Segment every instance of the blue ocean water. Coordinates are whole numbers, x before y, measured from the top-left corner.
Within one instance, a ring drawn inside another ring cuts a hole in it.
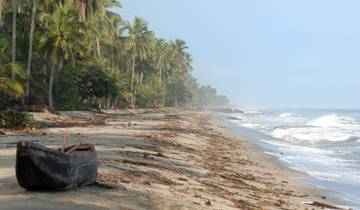
[[[253,141],[267,153],[276,157],[285,165],[291,168],[311,175],[313,179],[303,180],[305,181],[330,190],[331,194],[339,198],[347,204],[355,209],[360,209],[360,110],[327,110],[313,109],[309,110],[293,109],[268,109],[266,110],[254,110],[243,113],[230,114],[225,117],[231,123],[231,127],[237,131],[243,136]]]

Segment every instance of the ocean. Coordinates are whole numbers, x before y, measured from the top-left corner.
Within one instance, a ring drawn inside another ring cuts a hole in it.
[[[328,195],[339,199],[354,209],[360,209],[360,110],[332,110],[310,109],[266,109],[246,111],[244,113],[226,114],[225,116],[232,130],[237,132],[242,136],[252,141],[268,154],[276,157],[284,165],[292,169],[310,174],[312,178],[303,178],[303,181],[328,190]]]

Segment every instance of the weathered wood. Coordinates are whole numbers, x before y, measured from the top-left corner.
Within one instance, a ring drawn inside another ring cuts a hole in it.
[[[69,134],[68,133],[64,133],[64,138],[63,143],[61,147],[61,152],[64,152],[66,144],[69,138]]]
[[[78,143],[68,151],[65,152],[65,154],[69,154],[73,152],[78,149],[81,145],[80,141],[79,143]]]
[[[306,205],[316,206],[317,207],[331,209],[337,210],[341,210],[343,208],[341,208],[331,205],[325,203],[317,202],[319,201],[315,201],[311,202],[305,202]]]
[[[64,153],[59,150],[53,150],[31,142],[19,142],[17,145],[16,175],[19,185],[29,190],[66,190],[94,183],[96,181],[97,173],[96,151],[93,145],[85,144],[81,144],[75,149],[76,145],[70,147],[64,148],[65,153]],[[72,151],[71,154],[65,154],[70,151]]]

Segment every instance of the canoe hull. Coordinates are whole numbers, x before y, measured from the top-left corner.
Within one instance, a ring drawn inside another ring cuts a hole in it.
[[[40,145],[28,142],[19,142],[17,146],[16,175],[18,182],[20,186],[29,190],[67,190],[83,186],[94,183],[96,181],[97,171],[96,152],[94,147],[90,145],[89,149],[82,151],[75,151],[70,154],[65,154],[59,151],[47,148]]]

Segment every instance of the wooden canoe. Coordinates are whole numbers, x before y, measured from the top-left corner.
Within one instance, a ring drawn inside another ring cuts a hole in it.
[[[17,144],[16,167],[16,174],[17,180],[20,186],[29,190],[67,190],[91,184],[96,181],[97,171],[96,151],[94,145],[86,144],[75,145],[65,148],[64,153],[59,150],[50,149],[41,145],[29,142],[20,142]]]

